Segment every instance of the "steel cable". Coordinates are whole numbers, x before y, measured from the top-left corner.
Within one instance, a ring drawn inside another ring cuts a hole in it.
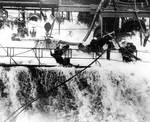
[[[56,86],[55,86],[46,93],[48,93],[47,96],[48,98],[50,96],[50,92],[59,87],[63,85],[71,80],[78,75],[84,71],[97,61],[107,50],[104,50],[98,57],[83,69],[81,70],[77,73],[65,81]],[[2,122],[6,122],[12,118],[12,119],[15,118],[20,114],[30,105],[34,102],[38,100],[39,99],[41,98],[39,97],[35,98],[35,99],[31,101],[27,104],[23,106],[22,106],[16,110],[5,120]]]

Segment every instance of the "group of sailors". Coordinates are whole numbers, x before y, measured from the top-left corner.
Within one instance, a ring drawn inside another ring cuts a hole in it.
[[[106,37],[104,38],[99,39],[101,40],[95,40],[97,39],[92,40],[90,44],[89,45],[85,47],[86,46],[82,47],[84,46],[80,43],[79,45],[79,49],[81,49],[83,51],[91,52],[95,52],[98,56],[102,51],[103,49],[104,51],[103,47],[106,43],[108,46],[107,51],[105,52],[112,50],[110,49],[114,49],[114,45],[113,44],[111,40],[110,42],[110,38]],[[56,47],[53,52],[51,50],[50,52],[51,56],[55,59],[57,63],[63,66],[73,66],[70,62],[70,58],[68,57],[63,57],[63,56],[69,49],[69,45],[65,45],[61,47],[60,46]],[[137,52],[136,46],[133,43],[127,42],[124,47],[120,47],[119,50],[119,51],[122,55],[122,58],[123,62],[127,62],[128,63],[136,60],[140,60],[140,58],[139,58],[135,55]]]
[[[95,31],[93,35],[93,38],[90,43],[91,44],[84,46],[81,42],[78,46],[78,47],[81,51],[88,52],[86,53],[94,52],[98,55],[104,51],[104,46],[105,45],[107,45],[107,49],[106,48],[105,50],[107,50],[107,56],[108,54],[107,58],[110,59],[110,50],[115,49],[114,42],[117,37],[119,34],[126,35],[130,32],[136,31],[140,31],[141,27],[142,24],[142,30],[143,28],[145,32],[146,31],[146,27],[145,27],[144,23],[141,22],[141,26],[140,24],[139,26],[139,22],[134,20],[128,20],[122,27],[121,29],[116,31],[116,32],[109,34],[104,35],[106,36],[101,36],[99,29],[95,29]],[[133,43],[129,42],[125,42],[127,43],[123,46],[121,46],[119,45],[119,51],[122,55],[122,58],[123,62],[127,62],[128,63],[134,61],[140,60],[141,59],[136,56],[137,51],[136,47]],[[64,45],[66,46],[62,47],[63,48],[57,47],[54,51],[54,53],[51,52],[51,56],[55,58],[57,63],[61,64],[61,65],[65,66],[69,65],[69,66],[73,65],[70,63],[70,58],[63,58],[62,55],[69,49],[69,45]],[[115,42],[118,44],[120,43],[119,42]],[[128,25],[132,25],[132,27],[130,26]]]

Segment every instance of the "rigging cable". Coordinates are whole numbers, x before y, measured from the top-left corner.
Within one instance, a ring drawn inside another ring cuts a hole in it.
[[[87,66],[83,69],[81,70],[77,73],[71,77],[67,80],[54,87],[47,92],[50,93],[46,95],[49,96],[51,91],[53,91],[53,89],[55,89],[63,85],[68,82],[75,77],[81,73],[85,70],[100,58],[107,50],[104,50],[98,57]],[[12,113],[4,122],[6,122],[12,118],[12,117],[15,118],[20,114],[22,113],[20,112],[23,112],[26,108],[27,107],[31,104],[39,99],[41,97],[39,97],[35,98],[35,99],[31,101],[27,104],[24,106],[22,106]],[[102,0],[99,5],[99,6],[95,15],[92,23],[90,29],[87,34],[83,41],[86,41],[89,35],[90,34],[95,22],[97,16],[100,11],[101,7],[102,7],[101,4],[105,1]],[[17,113],[18,112],[20,113]]]
[[[54,19],[53,20],[52,26],[50,32],[50,37],[51,37],[53,30],[56,19],[56,18],[57,17],[53,16]]]
[[[41,64],[40,59],[41,58],[37,56],[37,54],[36,49],[35,51],[33,47],[32,51],[34,52],[35,57],[37,60],[39,64],[40,66]]]
[[[88,68],[98,60],[107,50],[103,50],[103,52],[94,60],[88,65],[83,69],[81,70],[77,73],[65,81],[56,86],[55,86],[49,90],[47,91],[47,95],[45,96],[49,97],[51,92],[55,89],[56,89],[65,84],[71,80],[75,77],[80,74]],[[38,100],[40,97],[36,97],[38,98],[35,98],[31,101],[25,105],[23,106],[22,106],[16,110],[5,120],[2,122],[6,122],[12,118],[13,120],[15,118],[20,114],[30,105],[34,102]]]
[[[93,28],[96,21],[96,19],[101,10],[103,6],[101,5],[105,4],[103,3],[107,1],[104,0],[101,0],[99,4],[95,14],[93,20],[87,33],[83,40],[84,43],[88,38]],[[108,3],[110,1],[108,0],[107,0]]]

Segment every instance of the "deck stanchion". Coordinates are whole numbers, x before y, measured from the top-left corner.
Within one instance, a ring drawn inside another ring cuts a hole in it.
[[[70,50],[71,54],[70,58],[71,57],[72,59],[72,50]]]
[[[8,54],[9,54],[8,50],[9,51],[7,46],[7,51],[5,52],[7,52],[7,56],[10,56]]]
[[[13,54],[12,55],[14,58],[14,47],[12,48],[13,50]]]
[[[8,54],[11,58],[11,47],[9,47],[9,54]]]

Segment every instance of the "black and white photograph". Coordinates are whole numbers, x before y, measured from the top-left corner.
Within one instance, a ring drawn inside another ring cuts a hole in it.
[[[0,0],[0,122],[150,122],[150,0]]]

